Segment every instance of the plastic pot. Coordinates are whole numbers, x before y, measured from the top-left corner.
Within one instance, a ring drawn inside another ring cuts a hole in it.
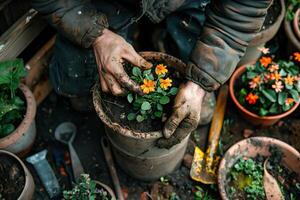
[[[23,120],[22,121],[19,125],[12,133],[5,137],[0,139],[0,149],[6,150],[10,152],[14,153],[21,157],[25,155],[25,154],[29,152],[35,140],[36,136],[36,127],[35,123],[36,107],[36,102],[34,97],[32,93],[29,88],[25,85],[20,83],[20,87],[19,87],[23,94],[26,100],[26,113]]]
[[[122,125],[112,121],[103,110],[101,102],[102,101],[100,89],[94,86],[93,96],[93,100],[96,112],[105,125],[105,129],[107,136],[111,143],[114,156],[116,161],[120,167],[130,175],[138,179],[147,181],[157,179],[170,173],[177,168],[180,164],[184,155],[187,146],[190,133],[186,134],[187,136],[177,144],[171,147],[170,149],[160,148],[156,146],[157,140],[163,137],[162,131],[144,132],[135,131],[123,126]],[[141,52],[141,56],[148,60],[162,61],[172,67],[178,72],[183,73],[185,69],[185,64],[178,59],[164,53],[152,52]]]
[[[296,51],[300,51],[300,38],[296,34],[295,28],[292,27],[293,22],[287,20],[287,18],[285,18],[284,23],[284,27],[285,31],[288,41],[287,50],[289,55]],[[295,12],[295,16],[294,20],[299,20],[299,11],[296,12],[298,12],[297,16]]]
[[[278,31],[283,20],[285,15],[285,11],[286,9],[284,0],[277,0],[280,2],[281,10],[281,11],[275,22],[270,26],[266,29],[261,31],[255,35],[255,36],[249,44],[246,51],[244,56],[241,59],[237,66],[240,66],[248,63],[257,61],[261,54],[261,52],[257,49],[260,47],[264,47],[265,43],[266,43],[274,37]]]
[[[97,186],[101,188],[102,188],[107,191],[110,196],[111,196],[111,200],[116,200],[116,197],[113,191],[110,187],[105,184],[98,181],[95,181],[96,185],[97,188]]]
[[[229,200],[228,195],[227,197],[226,187],[228,184],[227,176],[233,166],[239,159],[244,157],[251,158],[255,158],[259,154],[267,157],[271,155],[269,150],[271,146],[273,147],[277,147],[279,151],[283,152],[282,160],[282,164],[286,167],[290,169],[291,171],[295,172],[300,181],[300,153],[295,149],[291,146],[279,140],[273,138],[265,137],[250,137],[252,138],[245,139],[235,144],[231,147],[229,149],[225,154],[222,159],[219,166],[218,173],[218,186],[221,198],[224,200]]]
[[[237,80],[246,70],[246,65],[244,65],[239,68],[236,69],[236,70],[231,77],[229,84],[229,92],[232,99],[234,103],[237,107],[240,113],[244,118],[250,122],[255,125],[269,126],[275,124],[276,122],[292,113],[299,105],[300,102],[295,103],[295,105],[289,110],[283,113],[277,115],[271,116],[260,116],[256,114],[249,111],[240,104],[235,95],[234,87]]]
[[[12,153],[8,152],[9,151],[0,150],[0,154],[4,154],[8,156],[12,157],[19,163],[22,168],[21,170],[24,172],[25,180],[25,184],[23,189],[22,192],[18,198],[18,200],[31,200],[33,196],[35,188],[35,186],[32,175],[31,174],[25,165],[17,156]],[[16,187],[20,187],[20,185],[16,185]]]

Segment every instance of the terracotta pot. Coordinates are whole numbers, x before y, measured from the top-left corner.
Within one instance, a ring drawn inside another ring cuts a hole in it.
[[[20,89],[23,93],[24,97],[25,97],[27,106],[26,111],[24,118],[18,127],[9,135],[5,137],[0,139],[0,149],[6,150],[16,154],[22,157],[23,156],[30,151],[31,148],[35,140],[36,136],[36,127],[35,123],[36,107],[36,102],[34,97],[32,93],[29,88],[25,85],[24,84],[20,84]]]
[[[31,200],[33,196],[35,188],[35,186],[32,175],[31,174],[25,165],[17,156],[12,153],[8,152],[9,151],[0,150],[0,154],[4,154],[14,158],[22,167],[23,173],[24,171],[25,179],[25,184],[21,194],[20,195],[18,199],[19,200]],[[20,187],[20,185],[16,185],[16,187]]]
[[[98,87],[94,87],[93,94],[93,100],[95,109],[98,115],[104,124],[106,133],[112,145],[112,149],[116,160],[120,167],[130,175],[138,179],[145,180],[152,180],[157,179],[170,173],[180,165],[186,149],[190,133],[186,133],[186,137],[177,144],[168,149],[156,147],[156,144],[159,139],[163,137],[162,131],[144,132],[135,131],[123,126],[122,125],[112,121],[106,114],[103,109],[100,89]],[[178,72],[183,73],[185,69],[185,64],[178,59],[164,53],[152,52],[142,52],[141,55],[148,60],[162,61],[175,68]]]
[[[259,154],[263,156],[270,156],[269,147],[277,147],[283,154],[282,160],[282,164],[294,172],[295,172],[298,177],[298,180],[300,180],[300,153],[295,149],[291,146],[279,140],[267,137],[250,137],[252,138],[245,139],[235,144],[231,147],[229,149],[225,154],[222,159],[219,166],[218,175],[218,186],[221,198],[224,200],[229,200],[226,191],[226,187],[228,184],[227,176],[233,166],[240,158],[244,157],[251,158],[255,158]]]
[[[249,44],[248,46],[245,54],[241,59],[237,66],[240,66],[248,63],[257,61],[261,54],[261,52],[257,49],[260,47],[264,47],[265,43],[266,43],[274,37],[278,31],[283,20],[285,15],[285,11],[286,9],[284,0],[278,0],[280,3],[281,7],[281,11],[275,22],[272,25],[266,29],[257,33],[253,39]]]
[[[100,187],[107,191],[111,197],[111,200],[116,200],[116,197],[113,191],[110,187],[105,184],[98,181],[95,181],[97,186],[98,184],[99,186]]]
[[[300,27],[299,29],[300,23],[300,9],[299,7],[295,13],[293,23],[293,28],[294,32],[298,39],[299,41],[300,39]]]
[[[296,51],[300,51],[300,37],[299,39],[296,35],[296,32],[292,29],[294,29],[292,26],[292,22],[287,20],[287,18],[285,18],[284,23],[284,27],[286,35],[288,40],[287,51],[289,55]],[[299,13],[298,16],[299,17]],[[297,19],[299,20],[299,18]]]
[[[239,68],[235,71],[231,77],[229,84],[229,92],[232,99],[234,103],[243,117],[250,122],[255,125],[269,126],[274,124],[282,118],[287,116],[293,112],[299,105],[300,102],[295,103],[295,104],[291,109],[284,113],[272,116],[260,116],[249,111],[240,104],[235,96],[234,87],[237,80],[246,70],[246,65],[245,65]]]

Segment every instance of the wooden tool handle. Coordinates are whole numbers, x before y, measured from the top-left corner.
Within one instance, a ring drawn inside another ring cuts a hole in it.
[[[212,166],[212,162],[214,158],[214,155],[217,149],[221,131],[223,123],[225,110],[227,101],[228,93],[228,85],[224,85],[220,88],[219,93],[217,99],[216,107],[215,108],[211,125],[208,138],[208,144],[206,152],[206,163],[207,167],[211,167]]]

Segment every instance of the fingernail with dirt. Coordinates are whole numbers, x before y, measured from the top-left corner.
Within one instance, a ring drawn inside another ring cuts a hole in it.
[[[143,67],[147,69],[151,68],[153,65],[153,64],[145,60],[142,60],[141,65]]]
[[[168,129],[164,129],[163,132],[163,133],[165,137],[166,138],[170,138],[172,134],[173,133],[169,130]]]

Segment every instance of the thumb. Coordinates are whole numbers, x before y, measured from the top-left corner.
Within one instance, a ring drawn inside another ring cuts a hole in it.
[[[126,53],[123,56],[124,60],[125,59],[134,65],[138,67],[140,67],[144,69],[149,69],[154,65],[146,60],[136,52],[133,48],[133,47],[130,48],[128,48]]]
[[[180,124],[184,119],[186,117],[186,113],[183,111],[179,109],[178,109],[176,110],[175,110],[166,122],[164,127],[163,129],[163,133],[165,137],[166,138],[170,138],[171,136],[176,130]]]

